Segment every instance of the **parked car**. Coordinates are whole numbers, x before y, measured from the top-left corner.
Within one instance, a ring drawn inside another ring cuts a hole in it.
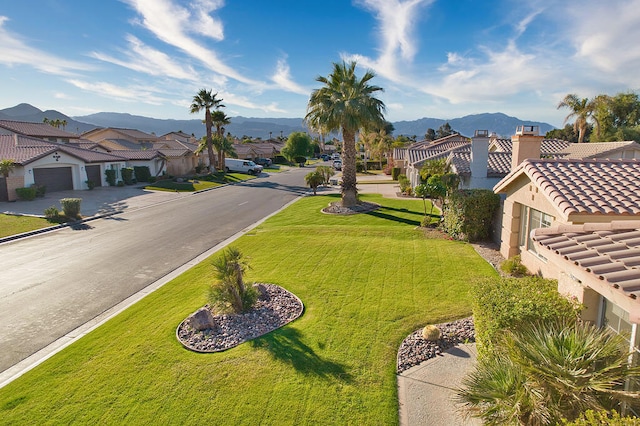
[[[336,153],[335,152],[332,156],[332,159],[335,160],[339,160],[341,159],[340,154]]]
[[[322,160],[325,161],[329,161],[331,158],[331,156],[327,154],[322,154],[321,157]]]
[[[268,158],[258,158],[254,160],[255,163],[264,167],[268,167],[272,165],[272,160]]]
[[[251,174],[258,175],[262,172],[263,168],[261,165],[256,165],[253,161],[249,160],[234,159],[230,158],[225,158],[225,171],[228,172],[232,171]]]
[[[334,160],[333,163],[333,168],[338,171],[341,171],[342,167],[342,161],[340,160]]]

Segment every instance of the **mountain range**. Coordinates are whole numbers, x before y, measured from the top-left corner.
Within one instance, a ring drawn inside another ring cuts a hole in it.
[[[65,130],[75,133],[83,133],[98,127],[131,128],[158,135],[176,131],[180,131],[200,137],[206,133],[202,118],[188,120],[158,119],[122,113],[102,112],[89,115],[69,117],[55,110],[43,111],[29,104],[23,103],[13,107],[0,110],[0,119],[41,123],[46,118],[50,120],[66,120],[67,124]],[[428,128],[436,129],[448,122],[454,130],[466,136],[473,136],[475,130],[487,130],[506,137],[511,136],[518,125],[538,125],[541,136],[555,127],[547,123],[523,120],[500,113],[482,113],[448,120],[435,118],[422,118],[417,120],[393,122],[394,135],[416,136],[418,140],[423,138]],[[309,131],[301,118],[250,118],[237,116],[231,118],[231,123],[225,127],[226,131],[238,137],[247,136],[265,139],[271,137],[286,136],[295,131]]]

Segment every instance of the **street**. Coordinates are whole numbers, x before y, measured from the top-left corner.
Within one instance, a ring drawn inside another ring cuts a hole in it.
[[[304,177],[312,168],[302,168],[258,178],[244,183],[229,186],[97,220],[90,221],[78,226],[0,245],[0,322],[2,326],[0,334],[0,373],[90,320],[221,242],[275,211],[305,192]]]

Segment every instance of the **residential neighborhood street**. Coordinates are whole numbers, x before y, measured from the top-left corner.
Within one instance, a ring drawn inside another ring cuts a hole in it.
[[[79,326],[90,320],[226,239],[272,213],[305,192],[303,175],[311,170],[304,168],[262,176],[253,180],[167,201],[139,209],[127,209],[122,213],[29,238],[0,245],[0,322],[3,326],[0,332],[0,372],[4,371]]]

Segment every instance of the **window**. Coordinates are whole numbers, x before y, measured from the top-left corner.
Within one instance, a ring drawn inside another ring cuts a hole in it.
[[[519,245],[534,253],[544,259],[537,251],[534,241],[531,239],[530,234],[532,230],[539,228],[546,228],[550,227],[555,217],[524,205],[521,208],[520,225]]]

